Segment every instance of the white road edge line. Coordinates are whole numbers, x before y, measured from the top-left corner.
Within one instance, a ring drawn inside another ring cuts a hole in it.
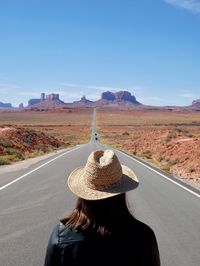
[[[19,177],[12,181],[1,187],[0,186],[0,191],[6,188],[22,179],[28,175],[36,171],[52,162],[61,157],[67,154],[68,153],[69,153],[78,149],[80,149],[80,147],[78,147],[63,153],[60,155],[50,160],[36,168],[25,174]]]
[[[198,197],[199,199],[200,197],[200,195],[196,193],[182,185],[166,176],[158,171],[143,163],[133,157],[130,156],[125,153],[121,152],[123,151],[117,150],[118,151],[129,158],[135,161],[144,166],[150,170],[158,174],[166,179],[171,182],[177,185],[183,189]]]

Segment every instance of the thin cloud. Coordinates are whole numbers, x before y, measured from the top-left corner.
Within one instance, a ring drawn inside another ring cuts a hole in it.
[[[85,89],[93,89],[102,91],[109,90],[114,91],[118,90],[122,90],[123,89],[109,86],[104,86],[88,85],[81,84],[71,83],[60,83],[59,85],[69,88]]]
[[[77,92],[71,93],[70,93],[62,91],[58,91],[54,93],[58,93],[60,97],[64,97],[68,98],[66,97],[73,98],[79,98],[83,96],[83,93],[79,92],[81,93],[75,93]]]
[[[192,99],[190,98],[195,98],[195,96],[194,95],[189,93],[187,93],[179,95],[184,98],[187,98]]]
[[[87,89],[88,90],[94,90],[102,92],[109,91],[115,92],[118,91],[128,91],[134,94],[136,92],[140,92],[144,90],[145,88],[141,86],[135,85],[134,86],[122,87],[104,86],[92,85],[88,85],[73,83],[60,83],[59,85],[64,87],[67,88],[83,90]],[[85,94],[83,93],[82,93],[83,95]],[[96,96],[95,97],[96,99]]]
[[[179,96],[184,98],[191,99],[197,98],[197,97],[193,92],[185,90],[181,90],[181,94],[180,92]]]
[[[194,13],[200,13],[200,0],[162,0],[168,4],[174,5]]]
[[[100,99],[101,97],[101,95],[97,94],[89,94],[85,97],[88,99],[92,101],[96,101]]]
[[[138,97],[138,98],[137,100],[142,103],[144,104],[153,103],[161,104],[162,102],[164,105],[165,101],[163,98],[155,96],[151,96],[149,97]]]
[[[21,86],[14,84],[0,84],[0,90],[1,94],[3,92],[11,92],[12,90],[16,90],[21,89]]]
[[[61,99],[62,97],[66,99],[66,100],[68,99],[79,100],[84,96],[88,99],[92,101],[99,100],[101,98],[101,94],[97,93],[87,94],[83,92],[75,93],[77,92],[71,93],[66,92],[62,91],[60,91],[56,93],[59,93]]]
[[[134,92],[138,92],[142,93],[140,92],[150,89],[147,87],[137,85],[135,86],[130,86],[126,88],[126,90],[134,93]]]
[[[40,98],[40,93],[32,92],[18,92],[17,95],[25,97],[35,97]]]

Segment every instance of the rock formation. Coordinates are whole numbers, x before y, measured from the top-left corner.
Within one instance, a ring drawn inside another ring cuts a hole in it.
[[[84,103],[88,104],[86,103],[92,103],[92,101],[88,100],[84,95],[79,102]]]
[[[23,109],[24,107],[23,103],[20,103],[19,105],[19,109]]]
[[[120,92],[116,92],[115,95],[117,100],[122,101],[126,101],[130,102],[134,104],[141,104],[137,101],[136,100],[135,96],[131,95],[131,93],[127,91],[118,91]]]
[[[12,104],[8,103],[6,103],[0,102],[0,108],[12,108]]]
[[[127,91],[121,91],[113,93],[113,92],[108,91],[103,93],[102,92],[101,100],[104,101],[106,101],[105,100],[109,102],[112,101],[112,103],[118,103],[125,104],[130,103],[136,105],[140,105],[140,103],[136,100],[135,96],[131,95],[131,93]]]
[[[79,101],[75,101],[72,103],[65,103],[59,99],[59,94],[51,93],[53,94],[45,95],[45,93],[41,93],[41,98],[39,99],[30,99],[28,103],[28,107],[45,107],[43,108],[50,107],[55,107],[60,105],[81,106],[92,107],[108,105],[119,105],[140,105],[140,103],[136,100],[135,96],[131,95],[131,93],[127,91],[119,91],[114,93],[114,92],[107,91],[102,93],[101,98],[100,100],[95,101],[91,101],[86,98],[86,96],[83,96]]]
[[[41,99],[30,99],[28,102],[28,106],[36,105],[37,104],[41,102]]]
[[[101,96],[101,99],[105,100],[112,101],[116,100],[116,98],[115,94],[109,91],[105,92],[103,92]]]
[[[78,101],[75,101],[71,104],[77,106],[82,106],[80,107],[85,106],[92,106],[94,102],[89,100],[84,96]]]
[[[194,100],[192,103],[192,107],[199,108],[200,108],[200,99],[196,99],[198,100]]]
[[[52,93],[48,95],[45,95],[45,93],[41,93],[41,98],[39,99],[30,99],[28,102],[28,107],[30,107],[34,105],[41,106],[49,106],[54,105],[52,106],[63,104],[65,103],[59,99],[59,94]]]

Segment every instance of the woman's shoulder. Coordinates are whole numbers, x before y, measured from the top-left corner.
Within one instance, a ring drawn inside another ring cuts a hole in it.
[[[134,236],[134,237],[142,240],[142,239],[149,242],[155,242],[156,238],[154,231],[150,226],[143,222],[135,218],[132,218],[129,226],[128,233],[129,237]]]
[[[143,222],[135,218],[134,219],[133,221],[132,219],[132,224],[133,222],[134,226],[138,227],[136,228],[145,232],[153,232],[153,230],[150,226]]]
[[[145,237],[154,235],[154,231],[153,230],[150,226],[143,222],[133,217],[131,217],[131,219],[129,221],[129,226],[126,227],[127,231],[128,229],[129,234],[139,234],[140,236],[144,235]]]
[[[86,237],[85,236],[81,231],[75,230],[69,226],[64,224],[63,223],[59,221],[54,227],[53,232],[54,238],[57,239],[58,243],[59,244],[65,242],[65,243],[70,242],[70,243],[78,241],[84,241]]]
[[[95,238],[95,239],[99,238],[100,241],[102,238],[99,234],[92,232],[94,233],[87,233],[87,234],[82,231],[73,229],[73,228],[59,221],[55,226],[52,233],[54,241],[54,242],[61,243],[65,242],[65,243],[69,242],[70,243],[79,241],[83,241]],[[151,239],[155,237],[155,235],[153,229],[148,225],[137,219],[133,217],[124,225],[119,227],[118,227],[116,235],[120,236],[124,235],[124,237],[130,237],[134,236],[134,238],[138,236],[140,238]]]

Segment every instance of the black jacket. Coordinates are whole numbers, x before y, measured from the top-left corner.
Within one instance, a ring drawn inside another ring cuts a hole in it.
[[[126,266],[130,265],[135,266],[159,266],[160,264],[158,247],[155,235],[151,228],[144,224],[133,218],[130,225],[123,229],[120,228],[117,233],[116,233],[111,236],[102,236],[96,233],[85,233],[80,231],[76,231],[65,226],[61,223],[56,226],[53,231],[50,238],[47,249],[45,261],[45,266],[59,266],[63,265],[70,266],[88,266],[92,265],[97,266],[110,265],[108,266],[117,265],[122,265]]]

